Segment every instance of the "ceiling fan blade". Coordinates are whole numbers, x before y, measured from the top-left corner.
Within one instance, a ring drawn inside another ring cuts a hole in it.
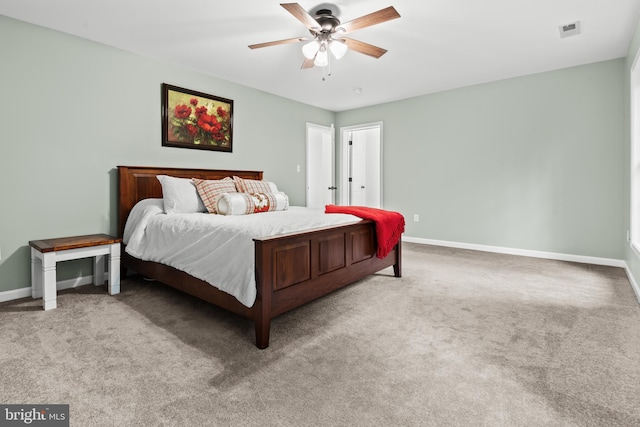
[[[367,43],[352,39],[348,38],[341,38],[346,44],[348,48],[355,51],[375,58],[379,58],[387,52],[387,50]]]
[[[283,44],[300,42],[308,40],[307,38],[303,37],[299,37],[297,38],[293,38],[281,40],[262,43],[250,45],[248,47],[252,49],[262,48],[272,46]]]
[[[304,9],[297,3],[284,3],[280,5],[284,8],[306,26],[310,30],[317,32],[321,30],[319,23]]]
[[[301,69],[304,69],[313,68],[314,64],[314,59],[310,59],[306,58],[305,59],[301,67]]]
[[[393,6],[390,6],[386,8],[360,17],[345,23],[338,26],[337,30],[338,34],[349,32],[385,22],[393,19],[400,18],[399,14]]]

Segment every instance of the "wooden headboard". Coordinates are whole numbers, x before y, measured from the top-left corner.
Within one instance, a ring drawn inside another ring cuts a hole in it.
[[[149,198],[162,198],[162,187],[156,176],[163,175],[184,178],[194,178],[215,180],[235,176],[248,179],[263,179],[263,171],[210,170],[206,169],[196,169],[153,167],[118,166],[118,229],[119,237],[123,236],[124,227],[130,211],[138,201]]]

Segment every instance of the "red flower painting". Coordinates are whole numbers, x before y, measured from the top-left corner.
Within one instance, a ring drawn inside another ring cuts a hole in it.
[[[215,97],[211,99],[200,96],[193,96],[189,94],[168,90],[168,127],[167,131],[170,142],[189,143],[199,146],[230,148],[231,140],[231,102],[218,101]]]

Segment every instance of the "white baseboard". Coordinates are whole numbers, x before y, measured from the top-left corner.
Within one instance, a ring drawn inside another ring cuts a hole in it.
[[[636,281],[629,267],[625,261],[625,271],[628,279],[634,292],[639,303],[640,303],[640,287]]]
[[[520,249],[474,244],[456,242],[428,239],[408,237],[403,236],[402,240],[407,242],[430,245],[441,246],[505,254],[557,260],[617,267],[626,268],[626,262],[623,260],[585,256],[548,252]]]
[[[640,286],[632,275],[627,263],[623,260],[584,256],[528,250],[464,243],[429,239],[417,238],[403,236],[402,241],[421,244],[450,247],[464,249],[531,257],[609,266],[624,268],[636,297],[640,304]],[[31,286],[0,292],[0,302],[4,302],[24,298],[31,297]],[[73,288],[93,283],[93,276],[83,276],[76,278],[57,282],[57,290]]]
[[[78,287],[93,283],[93,275],[89,276],[83,276],[71,279],[56,282],[56,290],[60,290]],[[24,298],[31,297],[32,294],[30,286],[17,289],[0,292],[0,302],[4,302]]]
[[[24,298],[31,297],[31,287],[25,287],[12,290],[0,292],[0,302],[4,302]]]

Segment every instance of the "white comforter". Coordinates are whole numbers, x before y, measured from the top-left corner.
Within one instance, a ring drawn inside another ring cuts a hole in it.
[[[166,264],[207,282],[237,298],[243,305],[250,307],[254,304],[256,296],[256,287],[254,271],[254,247],[253,238],[277,235],[327,226],[357,222],[361,218],[344,214],[325,214],[323,210],[297,207],[291,207],[287,210],[239,216],[214,215],[205,213],[177,214],[165,215],[162,199],[147,199],[140,202],[132,209],[125,227],[123,240],[126,245],[126,252],[139,259]]]

